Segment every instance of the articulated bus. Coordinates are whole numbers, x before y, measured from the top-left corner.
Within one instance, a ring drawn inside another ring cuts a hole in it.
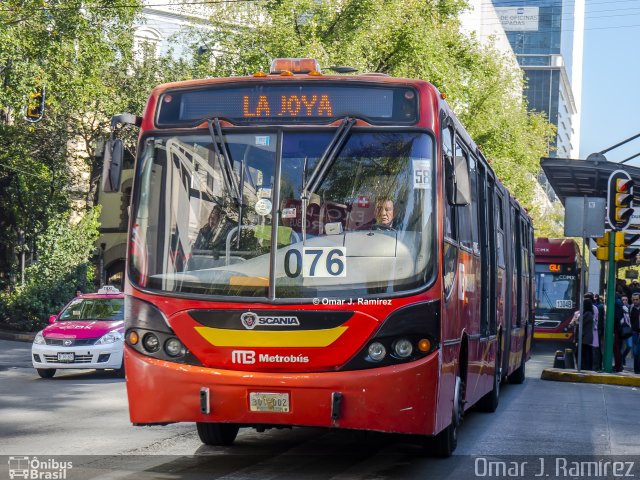
[[[533,229],[529,216],[498,180],[484,157],[435,87],[425,81],[394,78],[382,74],[324,75],[313,59],[274,60],[270,72],[245,77],[198,80],[161,85],[153,90],[142,118],[124,114],[113,118],[103,177],[105,191],[117,189],[122,143],[116,136],[119,124],[129,123],[141,126],[132,198],[126,287],[125,365],[131,422],[138,425],[196,422],[200,440],[209,445],[232,445],[240,428],[309,426],[409,434],[424,446],[425,453],[446,456],[454,450],[463,413],[474,405],[481,410],[495,411],[502,381],[523,382],[533,327]]]
[[[536,298],[534,339],[538,340],[563,341],[572,341],[573,332],[568,327],[575,311],[579,306],[579,281],[581,273],[581,257],[578,245],[575,241],[570,239],[535,238],[535,292]]]

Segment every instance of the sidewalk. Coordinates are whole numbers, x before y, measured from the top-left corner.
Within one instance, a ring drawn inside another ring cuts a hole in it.
[[[16,341],[29,342],[33,342],[34,337],[35,339],[36,332],[17,332],[5,330],[0,330],[0,339]]]
[[[578,372],[572,369],[549,368],[542,371],[541,378],[543,380],[583,383],[601,384],[640,387],[640,375],[625,371],[617,373],[609,373],[589,371],[584,371]]]

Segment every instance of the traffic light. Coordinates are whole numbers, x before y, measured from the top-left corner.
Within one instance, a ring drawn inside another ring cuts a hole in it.
[[[637,241],[640,240],[640,234],[626,234],[622,232],[616,232],[615,236],[614,261],[630,260],[640,252],[640,247],[635,247],[631,246]],[[591,250],[598,260],[606,261],[610,259],[608,253],[609,237],[610,236],[606,235],[602,237],[594,239],[598,247]]]
[[[32,123],[36,123],[40,121],[44,116],[45,104],[45,87],[43,87],[30,93],[28,99],[24,119]]]
[[[632,204],[633,200],[633,181],[630,175],[624,170],[616,170],[610,175],[608,185],[608,220],[612,230],[625,230],[629,225],[634,209]]]

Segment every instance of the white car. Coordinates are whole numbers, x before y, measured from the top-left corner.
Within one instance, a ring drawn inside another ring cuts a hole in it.
[[[99,290],[97,294],[84,294],[72,299],[59,315],[52,315],[49,319],[49,326],[37,333],[32,346],[32,364],[42,378],[50,378],[54,376],[57,369],[115,369],[123,372],[124,326],[124,295],[113,287],[106,287]]]

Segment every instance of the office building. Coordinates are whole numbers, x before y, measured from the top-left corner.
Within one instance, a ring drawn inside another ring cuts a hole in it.
[[[557,126],[556,139],[549,144],[549,156],[564,158],[579,158],[580,110],[585,0],[493,0],[496,12],[527,81],[525,95],[531,110],[545,113],[550,122]]]

